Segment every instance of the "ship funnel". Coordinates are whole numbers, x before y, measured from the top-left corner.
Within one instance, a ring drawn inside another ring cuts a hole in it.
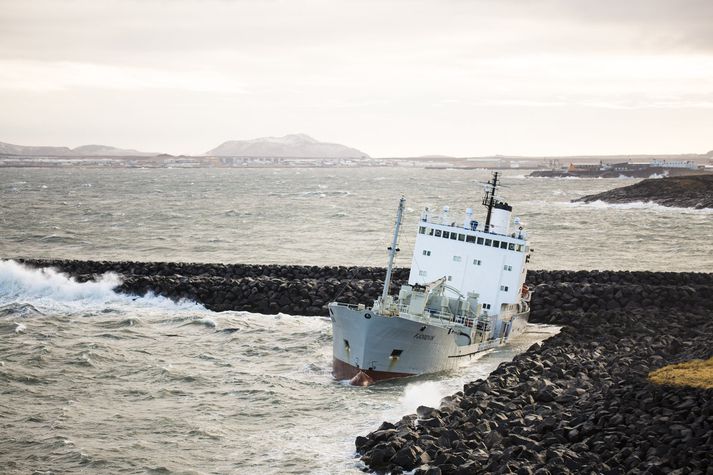
[[[509,233],[510,219],[512,207],[503,202],[496,202],[493,207],[490,228],[490,232],[506,235]]]

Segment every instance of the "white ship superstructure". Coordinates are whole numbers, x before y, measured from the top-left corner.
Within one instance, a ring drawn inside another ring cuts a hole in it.
[[[511,222],[512,207],[497,197],[499,174],[495,173],[487,185],[483,204],[488,211],[482,228],[469,207],[459,219],[453,219],[447,206],[437,216],[425,209],[419,222],[408,285],[403,285],[397,297],[388,294],[394,257],[398,249],[398,240],[405,200],[400,199],[383,292],[371,307],[333,302],[329,306],[333,327],[333,373],[337,379],[351,379],[353,384],[369,384],[375,381],[448,370],[458,366],[462,359],[506,342],[510,337],[523,331],[529,315],[529,292],[524,284],[530,251],[526,234],[518,218]]]

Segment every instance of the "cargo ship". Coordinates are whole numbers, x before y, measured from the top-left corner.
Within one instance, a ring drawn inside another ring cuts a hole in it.
[[[528,321],[530,293],[525,281],[530,252],[527,235],[519,218],[512,219],[512,207],[498,196],[500,174],[496,171],[485,187],[485,195],[482,201],[486,214],[483,225],[475,219],[472,208],[466,209],[462,220],[454,221],[447,206],[437,215],[425,208],[419,220],[408,283],[400,288],[397,296],[389,292],[406,199],[401,198],[398,206],[382,294],[370,305],[333,302],[328,305],[333,331],[333,376],[340,380],[348,380],[354,385],[366,386],[380,381],[446,371],[457,367],[483,351],[505,344],[513,337],[523,332]]]

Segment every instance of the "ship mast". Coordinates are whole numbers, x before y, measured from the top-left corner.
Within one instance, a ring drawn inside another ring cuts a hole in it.
[[[487,213],[485,225],[484,230],[486,233],[489,232],[490,224],[491,220],[492,210],[496,202],[496,196],[495,198],[497,183],[498,185],[499,172],[493,172],[493,177],[491,181],[488,181],[489,189],[487,189],[482,204],[487,207]]]
[[[400,250],[397,248],[399,232],[406,199],[402,196],[400,199],[396,217],[394,233],[391,246],[388,248],[389,252],[388,259],[387,270],[385,278],[383,292],[382,291],[381,301],[384,302],[389,293],[389,290],[392,273],[393,263],[396,253]]]

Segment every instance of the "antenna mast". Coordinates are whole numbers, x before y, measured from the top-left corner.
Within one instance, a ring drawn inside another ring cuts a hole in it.
[[[487,207],[487,213],[484,231],[489,233],[490,224],[491,220],[492,210],[496,202],[496,197],[495,197],[497,185],[498,185],[499,172],[493,172],[493,179],[486,184],[491,188],[487,189],[484,197],[482,204]]]
[[[382,302],[384,302],[389,293],[389,290],[392,273],[393,263],[396,253],[400,250],[397,248],[398,242],[399,231],[406,199],[402,196],[400,199],[396,217],[394,233],[391,246],[388,248],[389,252],[387,270],[384,283],[384,286],[381,298]]]

